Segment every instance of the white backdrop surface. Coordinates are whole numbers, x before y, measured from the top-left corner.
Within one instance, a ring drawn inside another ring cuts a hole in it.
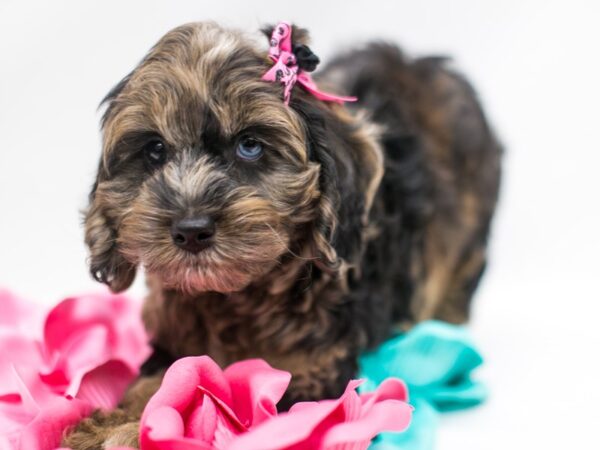
[[[597,427],[600,420],[600,336],[599,241],[600,147],[599,143],[600,67],[600,3],[593,1],[510,0],[498,1],[301,1],[46,1],[0,0],[0,284],[41,303],[52,304],[65,295],[98,288],[88,277],[79,210],[85,206],[100,148],[97,105],[105,93],[135,66],[152,44],[170,28],[189,21],[212,20],[250,30],[286,18],[311,29],[315,51],[324,60],[336,50],[377,37],[399,42],[411,55],[437,54],[452,55],[456,66],[467,73],[477,88],[492,121],[507,149],[501,203],[494,229],[489,270],[477,295],[471,328],[488,361],[478,375],[491,387],[491,399],[483,408],[444,416],[440,432],[438,450],[471,450],[516,448],[553,449],[600,449]],[[133,295],[143,295],[143,283],[135,283]]]

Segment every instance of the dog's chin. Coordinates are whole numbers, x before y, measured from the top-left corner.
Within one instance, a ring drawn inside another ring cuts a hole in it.
[[[219,258],[211,257],[211,250],[208,250],[197,256],[186,255],[180,258],[176,257],[161,263],[155,260],[140,261],[147,273],[160,280],[163,288],[178,291],[190,295],[195,295],[207,292],[230,293],[242,291],[253,282],[259,280],[271,271],[277,264],[277,257],[269,260],[246,260],[242,257],[232,261]]]
[[[286,247],[277,240],[273,240],[260,245],[242,247],[238,242],[237,250],[243,251],[234,251],[234,245],[221,246],[215,245],[201,251],[197,254],[188,253],[171,244],[146,246],[123,245],[122,250],[124,257],[133,264],[143,266],[146,273],[161,281],[161,285],[165,289],[173,290],[192,295],[208,292],[229,293],[242,291],[252,283],[259,282],[277,266]]]
[[[207,292],[229,293],[241,291],[249,285],[253,279],[252,275],[233,268],[189,267],[179,267],[175,268],[163,267],[165,268],[146,270],[151,274],[159,278],[164,288],[179,291],[189,295],[200,294]]]

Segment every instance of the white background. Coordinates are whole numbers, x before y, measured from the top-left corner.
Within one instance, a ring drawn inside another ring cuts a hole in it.
[[[135,66],[152,44],[169,29],[185,22],[210,19],[252,31],[264,23],[287,18],[311,29],[315,51],[325,61],[334,51],[371,38],[384,38],[399,42],[413,55],[432,53],[452,55],[457,65],[471,77],[507,150],[500,209],[495,224],[489,271],[476,299],[472,330],[488,361],[478,375],[491,387],[492,397],[483,408],[445,416],[439,436],[439,449],[600,449],[599,300],[600,215],[598,197],[600,190],[598,128],[600,97],[600,3],[592,1],[387,1],[162,1],[46,1],[0,0],[0,283],[36,301],[50,304],[67,294],[98,288],[88,277],[79,210],[84,207],[100,150],[97,105],[105,93]],[[138,282],[133,293],[141,295],[144,286]]]

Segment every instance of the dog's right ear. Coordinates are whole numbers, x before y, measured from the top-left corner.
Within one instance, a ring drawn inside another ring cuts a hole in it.
[[[85,234],[85,241],[89,249],[90,254],[89,259],[90,273],[95,280],[107,284],[113,292],[119,292],[128,288],[133,282],[136,272],[136,266],[125,259],[118,249],[117,241],[118,233],[115,215],[109,212],[115,209],[116,196],[111,196],[110,190],[102,187],[107,183],[108,172],[101,157],[96,180],[89,196],[89,206],[84,216]],[[113,88],[101,102],[101,106],[107,104],[102,120],[102,128],[104,128],[115,104],[115,100],[128,83],[133,73],[131,72]]]
[[[115,227],[106,216],[101,205],[95,201],[96,184],[90,195],[90,206],[85,215],[85,240],[90,252],[89,260],[90,272],[93,278],[97,281],[107,284],[113,292],[119,292],[128,288],[134,280],[136,272],[136,267],[122,256],[118,249],[117,242],[117,231]]]

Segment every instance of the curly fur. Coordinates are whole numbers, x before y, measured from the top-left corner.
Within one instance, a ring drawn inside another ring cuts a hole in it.
[[[472,88],[439,57],[408,61],[394,45],[376,44],[338,57],[318,76],[321,84],[360,98],[357,104],[345,106],[323,103],[296,87],[289,108],[281,102],[282,86],[259,79],[270,66],[265,50],[243,35],[208,22],[181,26],[164,36],[145,58],[105,99],[107,107],[103,120],[103,153],[86,217],[86,234],[92,274],[117,292],[130,286],[138,266],[144,266],[150,290],[143,317],[156,351],[143,368],[141,383],[179,357],[206,353],[223,365],[243,358],[260,357],[293,374],[292,386],[280,407],[285,408],[293,401],[337,396],[356,371],[357,354],[388,337],[394,328],[432,317],[458,323],[467,319],[470,300],[484,267],[486,242],[498,191],[500,150],[487,124]],[[75,449],[95,448],[139,415],[140,407],[153,391],[132,388],[128,398],[135,397],[137,413],[123,404],[126,413],[105,413],[83,424],[64,441]],[[208,213],[217,221],[213,245],[194,256],[173,245],[169,232],[174,219]],[[263,142],[267,150],[261,159],[252,164],[234,159],[236,140],[248,133]],[[166,142],[168,157],[163,167],[151,168],[143,162],[143,145],[158,136]],[[308,44],[308,33],[295,27],[296,44]],[[135,426],[127,428],[135,436]]]

